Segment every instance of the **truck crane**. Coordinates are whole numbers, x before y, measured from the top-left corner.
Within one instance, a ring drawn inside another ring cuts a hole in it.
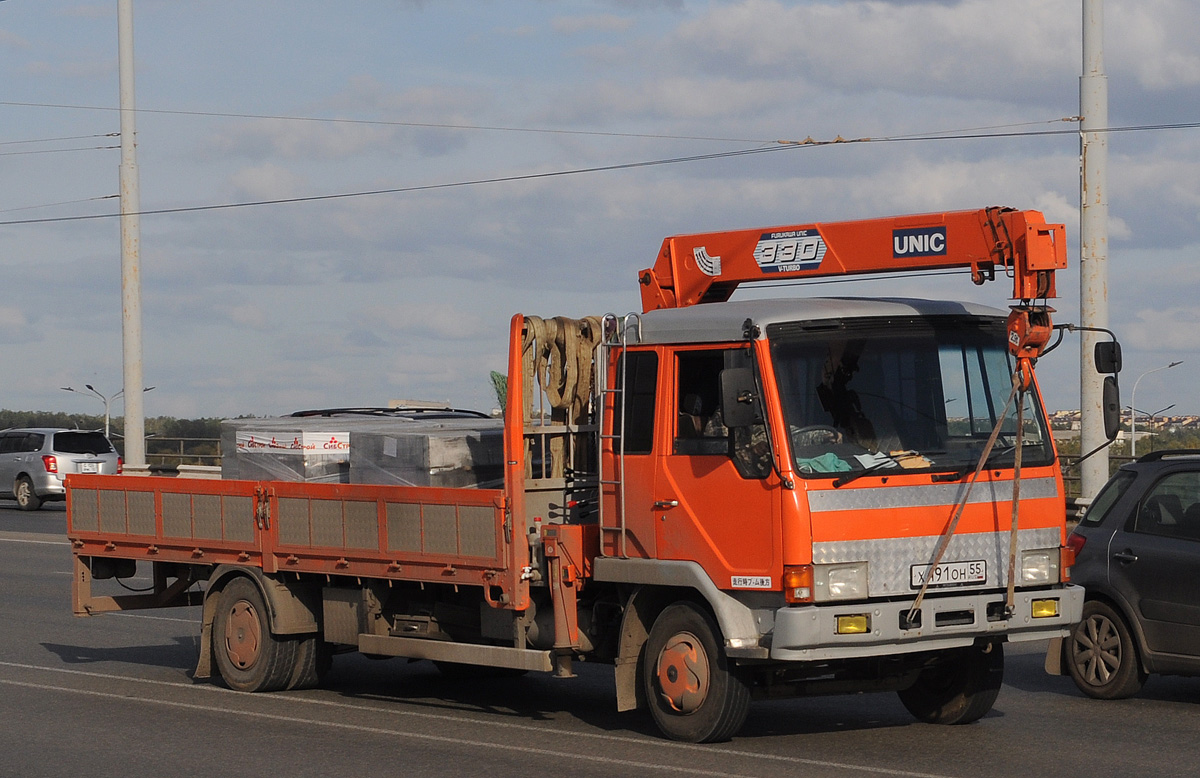
[[[643,312],[583,318],[515,316],[510,320],[502,488],[440,488],[370,484],[79,476],[68,478],[68,532],[75,558],[73,608],[78,616],[132,608],[202,605],[197,677],[219,676],[232,689],[254,692],[316,685],[338,651],[433,660],[440,667],[549,672],[570,679],[576,660],[612,664],[619,710],[647,709],[666,737],[695,742],[726,740],[740,731],[753,698],[892,690],[919,720],[947,724],[975,722],[990,710],[1001,687],[1004,644],[1065,636],[1082,611],[1082,589],[1070,584],[1063,483],[1033,368],[1049,337],[1055,271],[1066,267],[1064,230],[1035,211],[991,209],[677,236],[666,239],[652,267],[639,273]],[[977,283],[1005,274],[1014,282],[1010,312],[962,302],[890,298],[729,299],[744,284],[965,267]],[[98,589],[148,565],[154,590],[143,594],[104,595]]]

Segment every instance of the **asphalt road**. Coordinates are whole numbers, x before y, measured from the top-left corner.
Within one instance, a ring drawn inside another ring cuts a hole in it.
[[[1008,647],[1004,688],[992,713],[972,726],[940,727],[915,723],[892,694],[870,694],[755,703],[743,732],[728,743],[703,747],[660,740],[645,714],[616,714],[609,667],[579,667],[579,679],[565,681],[543,676],[470,683],[446,681],[429,664],[339,655],[323,689],[259,695],[237,693],[189,678],[198,648],[198,609],[164,610],[76,619],[70,614],[70,560],[61,505],[28,514],[0,504],[0,776],[265,776],[572,776],[940,776],[966,778],[1001,776],[1193,776],[1200,757],[1200,679],[1153,678],[1133,700],[1104,703],[1083,698],[1069,681],[1042,673],[1042,644]]]

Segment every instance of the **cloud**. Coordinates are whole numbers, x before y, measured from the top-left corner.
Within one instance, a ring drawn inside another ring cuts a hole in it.
[[[308,189],[307,183],[304,177],[281,165],[273,163],[266,163],[240,170],[231,177],[231,183],[238,197],[254,200],[267,200],[291,198],[304,195]]]
[[[32,61],[24,65],[21,69],[24,74],[30,76],[75,79],[106,80],[117,72],[117,63],[115,57],[93,60],[60,61],[54,62],[43,60]]]
[[[738,76],[773,74],[833,88],[872,93],[883,89],[906,93],[938,93],[963,97],[1003,95],[1028,101],[1032,93],[1043,93],[1047,74],[1078,68],[1079,54],[1073,38],[1063,34],[1065,3],[1040,0],[1009,0],[1001,14],[993,2],[971,0],[938,8],[935,14],[926,5],[867,2],[785,4],[771,0],[748,0],[736,4],[715,6],[709,11],[683,23],[666,44],[674,55],[708,73],[721,72]]]
[[[109,18],[115,15],[115,8],[111,3],[105,4],[93,3],[95,4],[79,4],[63,8],[58,11],[59,16],[96,19],[104,19]]]
[[[26,39],[4,29],[0,29],[0,46],[22,49],[26,49],[31,48],[32,44]]]
[[[554,31],[561,34],[572,35],[587,32],[622,32],[631,28],[635,24],[632,18],[614,15],[591,15],[589,16],[564,16],[553,19],[551,25]]]
[[[1194,305],[1162,308],[1142,308],[1137,311],[1135,319],[1126,322],[1122,330],[1122,338],[1127,348],[1152,353],[1191,352],[1200,351],[1200,311]]]

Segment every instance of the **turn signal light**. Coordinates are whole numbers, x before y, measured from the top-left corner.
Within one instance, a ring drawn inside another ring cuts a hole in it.
[[[1060,580],[1065,583],[1070,581],[1071,567],[1075,564],[1077,548],[1068,541],[1068,545],[1060,547]],[[1082,548],[1082,543],[1078,545]]]
[[[785,567],[782,578],[785,596],[785,600],[789,603],[809,603],[813,601],[814,583],[813,569],[811,565]]]
[[[57,460],[55,456],[49,455],[43,455],[42,459],[45,470],[50,473],[57,473],[58,471]]]

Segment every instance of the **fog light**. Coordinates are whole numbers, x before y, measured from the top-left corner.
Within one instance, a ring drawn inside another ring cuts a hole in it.
[[[870,628],[869,616],[866,614],[856,614],[854,615],[844,615],[836,617],[837,626],[836,629],[837,634],[861,634],[869,632]]]
[[[1059,612],[1059,601],[1056,599],[1046,599],[1042,600],[1033,600],[1031,603],[1031,614],[1033,618],[1049,618],[1058,616]]]

